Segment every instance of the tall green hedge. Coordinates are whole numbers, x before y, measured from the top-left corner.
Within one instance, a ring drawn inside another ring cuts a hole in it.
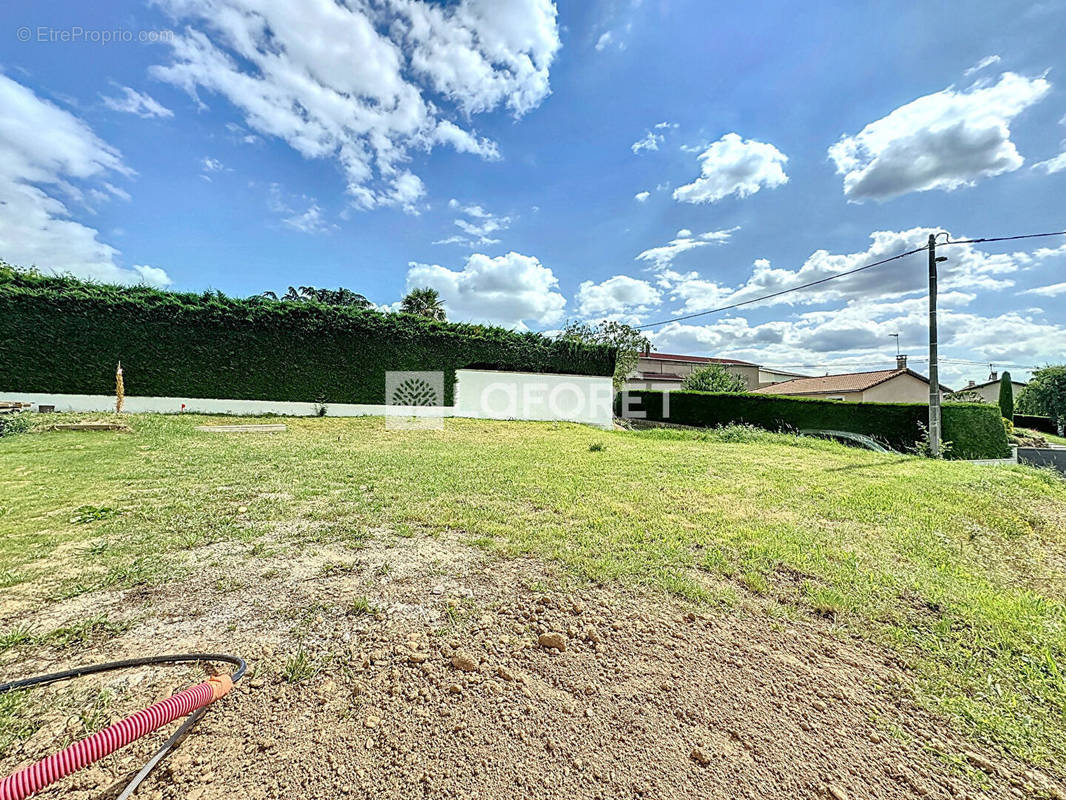
[[[871,436],[900,451],[913,448],[928,417],[928,406],[920,404],[857,403],[753,394],[715,393],[675,391],[669,393],[668,413],[664,413],[664,392],[633,391],[628,393],[633,402],[632,411],[646,412],[646,419],[680,424],[711,427],[736,423],[748,423],[771,430],[821,429],[846,431]],[[1011,453],[998,406],[976,403],[946,404],[942,410],[943,439],[952,443],[949,458],[1006,458]],[[616,410],[624,413],[625,392],[618,396]]]
[[[614,349],[559,341],[534,333],[521,333],[494,327],[438,322],[406,314],[389,314],[308,303],[284,303],[260,298],[236,299],[212,292],[193,294],[161,291],[145,287],[115,287],[0,267],[0,391],[91,394],[113,394],[116,362],[122,361],[126,395],[377,404],[384,403],[386,370],[441,370],[445,372],[446,404],[452,402],[456,368],[477,368],[610,376],[614,370]]]

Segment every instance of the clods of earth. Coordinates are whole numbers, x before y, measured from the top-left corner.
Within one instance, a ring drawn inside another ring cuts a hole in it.
[[[0,656],[0,680],[84,663],[148,653],[205,650],[237,653],[249,659],[250,672],[146,782],[136,795],[154,800],[244,798],[833,798],[1066,798],[1059,778],[984,749],[909,700],[907,675],[892,653],[846,636],[829,621],[739,609],[694,608],[681,600],[637,590],[574,583],[536,560],[503,560],[447,538],[381,536],[360,551],[320,549],[204,569],[183,582],[82,596],[32,612],[32,598],[13,603],[19,619],[43,630],[90,611],[123,621],[110,635],[75,648],[15,647]],[[0,756],[0,775],[38,759],[89,727],[98,728],[203,677],[203,667],[176,667],[107,675],[40,690],[30,699],[36,732]],[[154,735],[47,790],[40,797],[114,798],[167,733]],[[200,563],[212,563],[208,546]]]

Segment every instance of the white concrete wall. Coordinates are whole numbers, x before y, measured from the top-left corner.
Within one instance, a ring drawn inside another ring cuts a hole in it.
[[[457,370],[457,384],[455,390],[455,416],[489,419],[561,420],[611,427],[613,423],[613,386],[611,377],[547,374],[482,370]]]
[[[609,427],[613,424],[612,413],[613,392],[611,377],[582,376],[473,370],[458,370],[455,391],[455,407],[403,407],[403,417],[470,417],[474,418],[571,421]],[[123,410],[133,413],[193,413],[247,415],[274,414],[298,416],[316,415],[316,403],[282,401],[126,396]],[[39,405],[51,405],[59,412],[112,412],[115,408],[115,396],[0,392],[0,401],[32,403],[35,411]],[[396,415],[396,408],[383,405],[326,403],[327,416],[383,416],[389,411]]]
[[[312,416],[316,414],[316,403],[283,401],[126,396],[123,411],[134,413],[179,413],[183,411],[191,413],[245,415],[275,414],[297,416]],[[53,405],[56,412],[114,412],[116,397],[103,395],[48,394],[0,392],[0,401],[32,402],[34,412],[39,405]],[[332,416],[353,416],[384,415],[387,407],[383,405],[326,403],[327,415]],[[441,416],[441,408],[414,407],[404,410],[405,416]],[[446,407],[444,416],[451,416],[451,407]]]

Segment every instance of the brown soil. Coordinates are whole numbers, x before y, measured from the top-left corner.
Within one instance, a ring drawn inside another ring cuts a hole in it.
[[[217,546],[196,553],[202,569],[187,581],[118,593],[90,595],[0,619],[0,629],[26,622],[41,631],[97,612],[135,622],[124,634],[73,649],[18,647],[0,656],[0,680],[86,662],[150,653],[219,649],[248,657],[250,674],[145,783],[136,797],[211,800],[215,798],[859,798],[1066,797],[1051,777],[968,742],[945,722],[913,706],[904,688],[908,681],[891,654],[845,636],[828,621],[790,618],[757,603],[743,610],[699,611],[662,595],[569,583],[540,562],[496,560],[448,538],[399,538],[383,531],[359,552],[331,548],[270,558],[228,557]],[[201,678],[203,669],[180,667],[118,673],[34,692],[42,711],[40,730],[0,759],[0,775],[43,756],[82,730],[71,711],[103,687],[114,697],[101,723],[114,720]],[[58,784],[40,797],[113,798],[164,737],[160,733]],[[294,683],[285,679],[285,667],[301,653],[312,675]],[[379,613],[364,613],[359,599],[366,596]]]

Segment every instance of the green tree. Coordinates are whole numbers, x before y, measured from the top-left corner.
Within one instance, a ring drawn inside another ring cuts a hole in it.
[[[437,290],[429,287],[412,289],[401,301],[400,310],[403,313],[413,314],[440,321],[446,321],[446,313]]]
[[[1002,417],[1013,421],[1015,403],[1014,401],[1013,386],[1009,372],[1005,371],[1002,375],[1000,382],[999,396],[998,401]]]
[[[682,390],[712,392],[731,392],[738,393],[747,391],[747,385],[743,379],[728,372],[720,364],[709,364],[694,370],[683,379],[681,386]]]
[[[1057,420],[1060,428],[1066,423],[1066,365],[1055,365],[1045,367],[1034,372],[1031,380],[1019,395],[1017,407],[1021,413],[1047,416]]]
[[[261,293],[263,297],[284,302],[315,302],[325,305],[350,307],[362,309],[371,308],[373,304],[364,296],[343,287],[336,289],[325,289],[308,286],[295,287],[289,286],[287,292],[279,297],[275,292],[269,291]]]
[[[594,326],[587,323],[567,322],[558,339],[587,344],[609,345],[615,347],[617,351],[613,382],[615,391],[621,391],[624,387],[626,379],[636,367],[641,353],[651,352],[652,347],[651,342],[642,332],[627,324],[606,320]]]

